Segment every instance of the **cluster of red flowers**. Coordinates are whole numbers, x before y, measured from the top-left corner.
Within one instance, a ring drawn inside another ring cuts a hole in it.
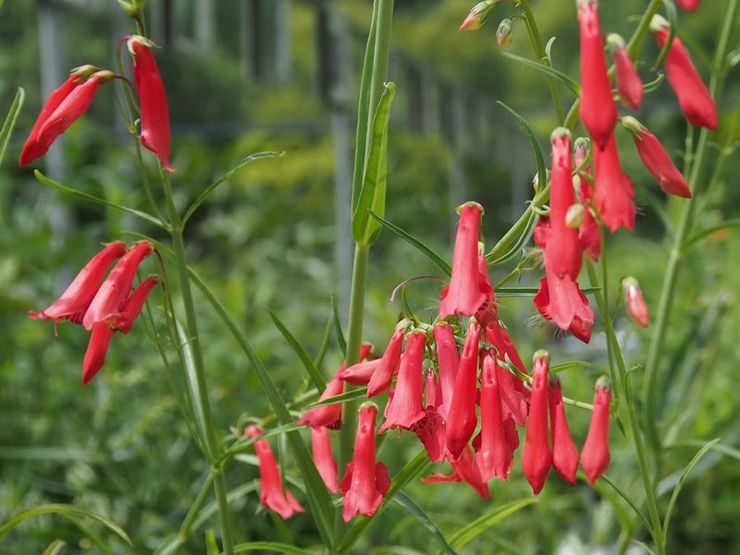
[[[101,84],[115,78],[124,78],[108,70],[103,70],[91,65],[85,65],[74,69],[67,80],[52,93],[44,105],[23,147],[19,161],[21,167],[26,166],[46,153],[58,136],[62,134],[88,110]],[[170,124],[168,106],[163,83],[152,51],[153,43],[147,38],[136,35],[123,38],[132,57],[135,81],[140,103],[140,140],[143,146],[155,153],[167,171],[173,171],[170,165]]]
[[[113,333],[117,330],[127,335],[140,313],[149,294],[158,281],[156,276],[146,277],[134,290],[132,287],[139,265],[154,250],[147,241],[134,244],[129,250],[124,242],[114,242],[107,245],[87,263],[57,300],[46,309],[28,314],[33,318],[57,321],[65,320],[82,325],[86,331],[91,332],[88,347],[83,360],[83,385],[88,383],[103,367]],[[109,268],[116,259],[118,261],[106,277]]]

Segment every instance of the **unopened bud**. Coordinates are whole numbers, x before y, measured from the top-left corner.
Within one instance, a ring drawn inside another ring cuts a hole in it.
[[[532,179],[532,185],[535,192],[537,192],[539,188],[539,174],[535,173]]]
[[[644,299],[641,289],[637,280],[632,277],[625,277],[622,282],[628,314],[635,324],[645,328],[649,325],[649,310]]]
[[[607,45],[613,49],[621,48],[625,48],[625,41],[620,35],[615,33],[612,33],[607,36],[606,41]]]
[[[565,221],[567,227],[575,229],[579,228],[583,222],[584,216],[584,208],[582,204],[577,203],[570,206],[566,212]]]
[[[91,64],[85,64],[72,69],[69,75],[74,75],[82,78],[86,78],[99,70],[99,68]]]
[[[578,137],[574,142],[573,153],[574,163],[576,167],[581,166],[586,159],[588,155],[590,140],[586,137]]]
[[[640,137],[648,130],[640,121],[635,118],[631,116],[625,116],[620,119],[620,121],[623,127],[632,134],[633,137]]]
[[[458,29],[464,31],[471,31],[480,29],[485,22],[489,11],[494,7],[496,0],[484,0],[475,5],[470,11]]]
[[[511,19],[505,18],[500,22],[496,32],[496,36],[497,42],[499,46],[504,46],[510,43],[513,29],[513,23]]]
[[[136,3],[130,2],[123,0],[117,0],[118,3],[126,13],[129,17],[134,18],[138,17],[140,12],[140,6]]]
[[[107,81],[112,79],[117,76],[117,74],[109,70],[101,70],[94,73],[93,76],[98,78],[104,81]]]
[[[652,18],[649,25],[650,31],[654,32],[658,32],[664,29],[670,29],[670,24],[665,18],[658,14],[655,14]]]

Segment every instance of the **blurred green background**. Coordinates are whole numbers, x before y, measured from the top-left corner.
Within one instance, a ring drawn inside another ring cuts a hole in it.
[[[151,0],[147,16],[169,97],[173,127],[174,186],[183,206],[215,178],[248,154],[272,149],[285,155],[251,164],[228,180],[191,221],[186,238],[195,267],[239,319],[287,400],[310,387],[300,362],[272,324],[265,308],[275,311],[312,354],[318,349],[334,297],[345,314],[349,266],[347,176],[353,145],[357,85],[371,2]],[[86,337],[78,327],[61,323],[56,338],[51,325],[29,320],[25,312],[47,306],[104,240],[136,240],[129,232],[156,234],[135,219],[44,187],[14,163],[45,96],[64,79],[69,68],[86,63],[113,68],[116,40],[134,29],[113,0],[11,0],[0,10],[0,107],[6,111],[19,85],[28,93],[1,172],[0,219],[0,523],[21,509],[45,502],[73,503],[108,516],[133,536],[136,553],[150,553],[177,530],[207,470],[182,419],[169,379],[141,321],[129,336],[115,336],[105,370],[86,388],[79,386]],[[449,256],[454,207],[469,198],[485,205],[484,232],[491,246],[530,199],[535,165],[522,131],[495,102],[500,99],[528,118],[546,153],[547,137],[556,123],[544,76],[504,58],[494,39],[498,20],[515,12],[511,4],[498,5],[485,28],[476,33],[459,33],[456,28],[471,6],[467,0],[398,0],[396,9],[390,79],[398,83],[390,134],[387,218]],[[680,471],[704,440],[717,437],[730,449],[740,441],[738,310],[740,239],[735,231],[715,234],[687,255],[663,361],[662,408],[669,471]],[[616,548],[620,515],[603,497],[603,488],[569,487],[553,474],[538,503],[503,521],[468,546],[463,553],[610,553]],[[129,206],[145,208],[139,171],[111,86],[106,86],[88,113],[36,167],[63,183]],[[697,467],[680,498],[671,527],[669,553],[740,553],[740,451],[726,457],[714,451]],[[668,247],[661,212],[674,219],[679,202],[667,202],[640,163],[626,133],[617,130],[624,166],[635,182],[639,212],[635,233],[610,235],[607,246],[614,297],[620,276],[637,276],[651,309],[656,307]],[[250,416],[263,417],[271,412],[254,373],[207,305],[198,300],[212,398],[223,431]],[[538,347],[551,350],[553,363],[579,358],[594,365],[562,375],[564,394],[589,402],[594,379],[606,371],[605,341],[598,327],[590,346],[560,335],[539,319],[529,298],[501,299],[501,314],[526,361]],[[388,298],[393,287],[408,277],[439,273],[427,259],[385,231],[372,250],[365,336],[382,351],[400,311]],[[517,463],[509,483],[493,483],[493,501],[483,501],[464,484],[411,485],[406,491],[448,534],[497,505],[532,496]],[[254,488],[235,502],[239,539],[271,539],[310,547],[319,541],[309,517],[302,514],[285,523],[260,508]],[[368,530],[357,553],[431,553],[439,548],[419,522],[393,504]],[[52,516],[31,520],[0,541],[0,554],[40,553],[56,537],[69,542],[65,553],[98,553],[73,524]],[[531,2],[544,37],[558,37],[551,50],[556,67],[578,77],[577,28],[574,1]],[[676,161],[682,158],[686,125],[665,82],[644,101],[638,117],[660,137]],[[679,30],[705,77],[725,3],[706,1],[697,13],[679,13]],[[702,216],[702,226],[738,216],[738,156],[729,156]],[[633,446],[614,425],[610,477],[639,501],[640,486]],[[603,30],[629,36],[646,1],[601,2]],[[720,102],[722,128],[711,151],[736,143],[739,82],[735,71]],[[622,315],[616,321],[630,365],[643,362],[647,335]],[[418,452],[417,440],[404,435],[386,443],[381,455],[393,473]],[[415,310],[432,317],[440,283],[420,280],[408,290]],[[230,489],[254,483],[258,472],[251,457],[231,465],[227,477]],[[654,80],[657,49],[649,37],[642,50],[640,71],[645,82]],[[531,57],[526,31],[517,21],[509,51]],[[585,436],[588,414],[568,408],[577,443]],[[188,541],[183,552],[202,553],[204,524]],[[343,356],[334,343],[323,371],[331,376]],[[285,471],[301,484],[285,450]],[[113,553],[131,552],[110,537]],[[150,303],[158,315],[162,299],[158,292]],[[510,267],[493,268],[494,279],[504,276]],[[539,275],[531,274],[520,283],[535,285]],[[153,157],[144,153],[153,177]],[[158,272],[155,259],[144,270]]]

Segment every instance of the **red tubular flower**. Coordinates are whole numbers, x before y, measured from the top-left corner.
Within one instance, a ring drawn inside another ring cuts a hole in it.
[[[501,398],[497,381],[497,363],[492,353],[488,352],[483,355],[482,368],[480,404],[481,421],[480,446],[476,456],[477,465],[483,481],[487,482],[494,476],[502,480],[507,480],[513,464],[513,450],[508,443],[504,427]]]
[[[692,192],[685,178],[675,165],[656,136],[636,119],[628,116],[622,119],[623,125],[631,134],[640,157],[646,168],[654,178],[664,192],[684,198],[692,198]]]
[[[83,372],[82,385],[88,384],[97,373],[101,370],[105,363],[107,353],[114,330],[106,322],[101,322],[94,325],[83,361]]]
[[[153,252],[150,242],[144,241],[138,243],[127,252],[118,262],[98,290],[83,317],[82,324],[87,331],[91,330],[96,323],[105,322],[113,323],[120,318],[123,306],[128,298],[136,272],[143,259]]]
[[[407,344],[400,362],[400,366],[393,396],[385,407],[385,420],[377,433],[381,433],[390,428],[401,428],[409,430],[426,415],[422,403],[423,361],[426,336],[423,331],[412,331],[408,337]]]
[[[397,372],[401,355],[403,340],[406,326],[406,322],[401,322],[397,327],[387,346],[379,364],[375,369],[368,383],[368,388],[367,393],[368,397],[372,397],[388,389],[393,379],[393,375]]]
[[[344,369],[338,374],[340,378],[347,383],[357,386],[363,386],[368,384],[375,371],[380,365],[382,363],[382,359],[376,359],[374,360],[361,362]]]
[[[594,400],[594,407],[587,436],[581,452],[581,464],[590,484],[594,484],[597,479],[602,475],[610,462],[609,441],[609,415],[611,396],[607,378],[600,378],[596,384]]]
[[[325,427],[311,428],[312,450],[313,460],[316,467],[328,490],[332,493],[339,493],[338,480],[338,470],[337,463],[333,454],[330,434],[328,428]]]
[[[74,73],[61,87],[54,91],[39,116],[23,148],[19,162],[20,167],[24,167],[47,152],[57,137],[63,133],[88,110],[95,96],[100,85],[110,79],[112,72],[97,72],[83,82],[81,82],[88,69],[81,74]]]
[[[441,401],[438,411],[444,420],[447,420],[449,410],[452,400],[455,387],[455,382],[460,360],[453,329],[449,324],[443,321],[439,321],[434,325],[433,333],[436,346],[438,366],[439,366],[439,380],[441,391]]]
[[[267,440],[263,439],[255,441],[254,446],[259,461],[260,483],[260,502],[267,508],[279,514],[283,519],[287,519],[297,512],[303,512],[304,508],[293,497],[289,490],[283,488],[281,474],[272,450]],[[249,438],[255,438],[262,433],[262,429],[252,425],[245,430]]]
[[[690,55],[678,36],[674,36],[670,49],[666,55],[664,63],[668,81],[676,96],[683,113],[690,124],[696,127],[705,127],[715,131],[717,126],[717,108],[712,96],[692,62]],[[650,26],[660,47],[664,47],[670,37],[670,24],[659,15],[655,15],[651,21]]]
[[[628,314],[635,324],[645,328],[649,326],[649,310],[644,299],[640,286],[636,279],[632,277],[625,277],[622,282],[624,291]]]
[[[548,356],[545,351],[538,351],[534,356],[534,366],[529,417],[526,430],[526,436],[522,456],[522,466],[524,473],[532,488],[534,494],[538,495],[542,489],[552,464],[552,453],[549,441],[548,424]]]
[[[84,315],[98,290],[109,267],[113,261],[123,256],[126,251],[126,244],[122,242],[114,242],[109,244],[94,256],[82,269],[63,293],[52,305],[38,312],[29,312],[30,317],[36,319],[51,319],[56,321],[66,319],[75,323],[81,323]]]
[[[483,478],[477,465],[475,456],[470,446],[466,444],[459,457],[455,460],[450,461],[454,471],[449,475],[445,475],[438,473],[422,479],[422,482],[427,483],[454,482],[464,481],[470,485],[482,498],[487,499],[491,498],[487,483]]]
[[[297,424],[302,424],[309,425],[312,429],[324,427],[334,429],[341,427],[342,403],[336,403],[334,404],[319,406],[308,410],[301,418],[297,420]],[[319,398],[319,402],[341,394],[344,392],[344,383],[339,376],[344,366],[343,364],[336,375],[328,382],[326,387]]]
[[[596,0],[578,0],[578,15],[580,30],[580,56],[581,90],[580,117],[584,125],[599,148],[604,148],[616,124],[618,113],[612,95],[599,19],[598,9]]]
[[[458,314],[474,316],[486,301],[486,294],[481,289],[478,261],[478,240],[480,232],[480,222],[483,209],[477,202],[467,202],[459,207],[458,211],[460,215],[453,254],[453,261],[451,278],[449,286],[442,294],[442,300],[440,306],[440,318]]]
[[[445,428],[445,424],[437,409],[441,396],[439,383],[434,372],[427,372],[425,383],[425,416],[418,422],[414,425],[413,429],[424,446],[431,462],[441,462],[444,458],[446,445]]]
[[[611,34],[607,37],[607,41],[613,50],[613,54],[616,71],[616,77],[617,87],[620,97],[624,103],[634,110],[639,109],[644,95],[644,90],[642,82],[629,54],[622,37],[616,34]]]
[[[142,145],[154,153],[159,159],[165,170],[169,172],[175,171],[170,165],[170,144],[171,138],[169,110],[165,91],[161,76],[152,51],[153,44],[146,38],[139,36],[130,36],[127,41],[128,48],[133,58],[133,67],[136,86],[140,100],[141,130],[140,140]]]
[[[577,229],[569,227],[566,223],[567,210],[574,204],[575,196],[571,174],[570,132],[564,128],[557,128],[552,135],[552,161],[549,230],[545,233],[540,232],[538,239],[547,241],[544,246],[545,278],[541,279],[539,291],[533,300],[539,311],[544,317],[552,321],[562,329],[571,333],[585,342],[589,341],[591,328],[594,318],[587,299],[580,290],[577,280],[581,268],[582,258],[582,251]]]
[[[694,11],[698,8],[700,4],[700,0],[677,0],[677,4],[684,10],[689,11]]]
[[[455,383],[455,387],[446,423],[446,445],[452,460],[457,459],[460,455],[474,431],[477,423],[476,408],[478,350],[481,328],[476,322],[472,321],[469,325],[461,359]]]
[[[390,486],[390,480],[387,467],[382,461],[376,461],[376,449],[375,428],[377,408],[373,403],[367,402],[360,407],[357,435],[355,439],[353,460],[348,464],[344,479],[340,485],[340,489],[344,495],[343,519],[348,522],[357,514],[372,516],[377,510]]]
[[[560,382],[554,375],[549,381],[549,403],[552,438],[553,466],[561,477],[570,484],[575,484],[579,460],[578,450],[573,440],[568,424],[564,407]]]
[[[123,304],[120,315],[116,320],[114,324],[115,329],[125,334],[129,332],[135,321],[139,315],[150,292],[159,281],[158,276],[150,276],[143,280],[140,284]]]
[[[583,220],[578,232],[579,241],[584,252],[594,261],[598,261],[601,253],[600,234],[598,223],[592,212],[593,208],[593,203],[592,199],[593,195],[590,181],[585,175],[581,174],[577,178],[578,184],[579,202],[584,206]]]
[[[595,198],[599,213],[604,224],[613,232],[622,227],[633,230],[635,221],[634,190],[631,180],[622,170],[619,158],[616,142],[613,135],[604,149],[595,151]]]

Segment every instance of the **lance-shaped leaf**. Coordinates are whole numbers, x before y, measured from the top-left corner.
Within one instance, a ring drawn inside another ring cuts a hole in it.
[[[268,313],[276,326],[283,336],[293,349],[303,364],[312,381],[319,392],[323,392],[326,387],[326,381],[310,357],[294,336],[281,321],[276,314],[269,310]]]
[[[366,163],[362,185],[352,217],[352,232],[354,241],[361,244],[369,244],[373,242],[380,229],[380,225],[371,217],[370,211],[382,217],[385,213],[385,202],[386,192],[388,129],[391,105],[395,92],[395,83],[386,83],[385,88],[379,102],[373,118],[372,131],[372,138]]]
[[[457,555],[457,553],[447,540],[439,527],[427,513],[409,496],[402,492],[398,492],[395,497],[394,501],[422,524],[422,525],[441,546],[443,552],[449,555]]]
[[[15,125],[20,110],[23,105],[25,96],[25,92],[23,88],[18,88],[18,90],[2,126],[0,130],[0,164],[1,164],[10,139],[10,136]]]

